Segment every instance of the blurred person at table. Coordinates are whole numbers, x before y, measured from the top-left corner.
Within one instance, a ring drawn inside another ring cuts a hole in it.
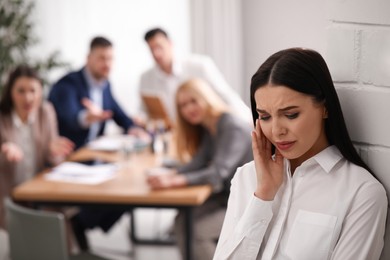
[[[113,59],[113,45],[108,39],[99,36],[92,39],[86,64],[81,70],[72,72],[66,75],[54,84],[49,94],[49,99],[53,104],[57,114],[60,134],[69,138],[76,144],[77,149],[104,133],[105,125],[107,120],[113,119],[117,125],[123,128],[125,132],[147,138],[146,132],[136,125],[132,119],[126,114],[116,101],[111,92],[111,85],[108,79],[111,70]]]
[[[11,72],[2,93],[0,101],[0,144],[1,148],[0,152],[0,228],[5,228],[5,214],[4,210],[3,199],[11,194],[12,189],[17,185],[31,178],[46,167],[54,165],[62,161],[66,156],[72,152],[74,145],[71,141],[64,137],[58,136],[57,121],[55,112],[51,104],[42,100],[42,83],[36,71],[29,67],[24,65],[20,65]]]
[[[194,259],[204,260],[212,259],[225,214],[231,178],[238,167],[252,160],[251,139],[250,135],[251,129],[247,123],[230,112],[227,106],[206,82],[200,79],[190,79],[179,86],[176,96],[177,122],[175,137],[177,154],[184,163],[167,174],[157,174],[149,175],[148,182],[153,189],[160,189],[193,185],[210,184],[213,190],[211,197],[202,205],[194,210],[194,241],[193,245]],[[184,239],[184,214],[180,213],[176,218],[175,231],[180,248],[183,254],[184,247],[183,243]]]
[[[103,135],[105,126],[107,120],[112,119],[128,134],[134,135],[146,141],[149,141],[149,135],[142,128],[137,126],[131,118],[126,115],[113,96],[111,92],[111,85],[108,78],[111,70],[113,59],[113,45],[108,39],[99,36],[92,39],[86,64],[81,70],[69,73],[54,84],[49,94],[49,99],[53,104],[58,116],[59,133],[71,139],[75,144],[77,149],[85,145],[99,136]],[[91,209],[86,207],[81,207],[79,213],[71,218],[72,228],[79,247],[82,251],[89,250],[89,244],[85,231],[99,226],[103,231],[107,232],[116,221],[121,217],[124,211],[122,210]]]
[[[192,54],[184,57],[180,57],[174,53],[174,45],[166,31],[160,28],[155,28],[150,30],[145,34],[144,38],[149,48],[155,62],[154,66],[143,73],[140,80],[140,88],[139,90],[141,95],[151,95],[160,97],[170,116],[174,122],[176,114],[175,99],[175,93],[181,83],[195,77],[206,81],[223,100],[228,105],[232,112],[236,114],[247,122],[251,122],[251,115],[250,110],[240,97],[227,82],[223,75],[210,57],[198,54]]]

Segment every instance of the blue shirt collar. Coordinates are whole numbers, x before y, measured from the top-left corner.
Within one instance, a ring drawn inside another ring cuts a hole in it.
[[[87,67],[84,67],[82,71],[83,74],[87,82],[88,88],[91,89],[91,88],[95,89],[99,89],[101,90],[105,88],[108,84],[108,80],[98,81],[94,78],[90,72]]]

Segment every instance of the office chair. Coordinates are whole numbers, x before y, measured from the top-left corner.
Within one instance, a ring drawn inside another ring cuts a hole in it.
[[[7,228],[9,233],[10,249],[10,255],[12,260],[26,260],[30,259],[51,260],[104,260],[106,259],[89,253],[84,252],[78,255],[69,255],[68,250],[66,236],[64,215],[57,212],[52,212],[42,211],[24,207],[16,204],[10,199],[6,197],[5,201],[7,224]]]

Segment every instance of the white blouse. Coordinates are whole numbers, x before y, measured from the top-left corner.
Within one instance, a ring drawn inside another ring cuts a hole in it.
[[[27,180],[32,178],[37,171],[36,158],[35,143],[33,133],[33,124],[35,120],[35,115],[30,115],[26,123],[23,123],[19,116],[14,111],[12,114],[12,120],[14,128],[15,136],[18,138],[15,138],[15,143],[20,147],[23,152],[23,160],[16,164],[16,171],[14,179],[14,185],[17,185]]]
[[[387,197],[383,187],[368,171],[347,161],[335,146],[330,146],[297,167],[293,176],[291,174],[289,161],[285,159],[285,170],[286,176],[282,185],[273,201],[264,201],[254,196],[257,180],[253,161],[238,169],[232,181],[231,190],[227,211],[215,255],[213,260],[232,259],[242,260],[247,259],[266,259],[315,260],[335,259],[340,260],[379,259],[383,246],[387,208]]]

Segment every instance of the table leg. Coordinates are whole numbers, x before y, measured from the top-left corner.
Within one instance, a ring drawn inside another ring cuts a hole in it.
[[[185,230],[186,234],[185,233],[186,238],[185,245],[185,259],[187,260],[191,260],[192,258],[192,243],[193,235],[192,231],[193,226],[193,222],[192,207],[187,207],[184,209],[185,219],[185,224],[184,222],[185,228],[184,226]]]
[[[135,215],[133,210],[131,210],[129,211],[131,216],[130,217],[130,237],[132,242],[137,243],[139,242],[135,234]]]

